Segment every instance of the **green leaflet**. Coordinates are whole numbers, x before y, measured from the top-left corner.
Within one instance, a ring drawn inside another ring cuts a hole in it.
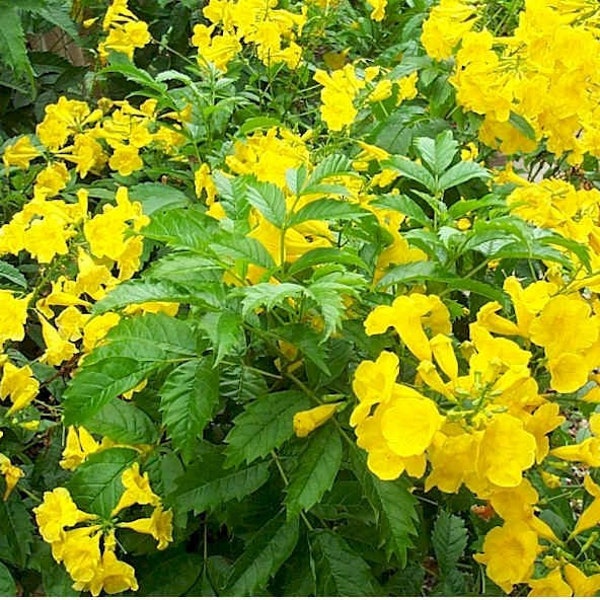
[[[252,595],[264,589],[269,579],[292,553],[298,540],[299,532],[299,519],[286,520],[281,513],[269,521],[254,535],[243,552],[233,565],[225,591],[226,595],[235,596],[247,596]]]
[[[317,596],[376,596],[376,585],[368,565],[361,556],[355,553],[341,536],[330,530],[318,530],[311,534],[310,541],[311,550],[315,567],[316,578]]]
[[[109,449],[90,455],[86,461],[81,465],[77,469],[67,485],[73,499],[80,509],[107,518],[111,517],[111,512],[117,504],[124,490],[121,480],[121,474],[139,458],[139,453],[135,450],[127,448],[109,448]]]
[[[245,411],[235,418],[233,427],[225,440],[228,445],[225,452],[227,456],[226,466],[235,466],[245,461],[249,464],[257,458],[261,458],[293,436],[293,417],[295,413],[310,408],[310,401],[302,392],[290,390],[270,394],[262,397],[246,405]]]
[[[303,510],[308,510],[313,507],[332,486],[341,465],[343,447],[339,433],[333,425],[328,424],[319,428],[309,435],[304,448],[300,455],[295,469],[289,476],[289,484],[285,501],[288,518],[296,516]]]
[[[194,449],[196,439],[201,435],[205,427],[211,419],[214,411],[219,401],[219,380],[218,373],[213,367],[211,357],[206,357],[199,360],[188,361],[175,368],[167,377],[160,391],[161,402],[160,407],[164,424],[176,450],[181,451],[184,457],[190,459]]]
[[[448,575],[456,566],[459,560],[462,556],[466,548],[468,539],[467,532],[463,519],[444,510],[438,514],[433,530],[431,538],[433,547],[440,570],[444,576]]]

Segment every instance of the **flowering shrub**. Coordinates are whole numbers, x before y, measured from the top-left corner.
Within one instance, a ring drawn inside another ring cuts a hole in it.
[[[102,92],[85,100],[63,97],[47,106],[34,131],[3,142],[5,200],[0,235],[0,486],[0,587],[5,593],[185,595],[595,595],[600,589],[598,526],[600,522],[600,302],[600,194],[597,189],[598,11],[595,2],[442,0],[438,3],[212,0],[201,8],[187,1],[186,48],[171,47],[167,11],[146,19],[134,1],[114,0],[84,22],[98,43],[92,88]]]

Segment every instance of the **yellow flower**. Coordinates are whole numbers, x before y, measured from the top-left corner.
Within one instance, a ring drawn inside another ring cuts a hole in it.
[[[23,340],[25,333],[24,325],[27,318],[27,310],[31,295],[19,299],[14,296],[12,292],[5,290],[0,290],[0,349],[7,340],[19,341]]]
[[[24,170],[29,168],[31,160],[32,160],[41,155],[41,154],[33,145],[29,137],[27,136],[22,136],[15,142],[6,147],[3,154],[3,162],[6,167],[15,166]]]
[[[590,505],[582,512],[571,535],[571,537],[575,536],[584,531],[596,525],[600,522],[600,486],[594,482],[587,473],[584,477],[584,487],[587,492],[595,498]]]
[[[92,317],[83,327],[83,339],[82,348],[85,353],[89,352],[94,348],[105,338],[107,334],[113,327],[119,323],[121,316],[117,313],[108,312],[101,315]]]
[[[37,395],[39,390],[39,382],[33,377],[33,373],[29,364],[19,368],[9,362],[4,363],[2,378],[0,384],[0,398],[5,399],[10,395],[12,404],[7,414],[11,414],[28,406]]]
[[[570,587],[562,578],[560,568],[556,568],[544,577],[539,579],[531,579],[527,582],[531,588],[531,590],[528,596],[539,597],[569,597],[572,595],[572,591]]]
[[[397,355],[391,352],[383,351],[375,361],[362,361],[356,369],[352,385],[355,393],[359,400],[359,404],[353,411],[350,417],[350,425],[354,427],[366,417],[374,403],[386,402],[390,399],[393,387],[399,372],[399,361]]]
[[[486,572],[488,577],[503,589],[506,594],[510,593],[514,584],[527,581],[533,572],[533,568],[539,549],[536,532],[524,527],[519,521],[505,523],[502,527],[495,527],[486,535],[483,546],[483,554],[475,554],[474,559],[487,566]]]
[[[341,403],[337,402],[332,404],[321,405],[305,411],[301,411],[296,413],[293,418],[293,426],[295,434],[299,437],[305,437],[332,417]]]
[[[464,482],[474,470],[474,462],[473,458],[477,455],[478,443],[477,437],[468,433],[447,436],[442,433],[437,433],[428,451],[429,460],[431,465],[431,471],[426,480],[425,487],[427,491],[435,486],[444,493],[456,493]]]
[[[119,175],[124,176],[130,175],[135,171],[140,170],[143,166],[143,162],[136,147],[129,145],[120,144],[115,150],[109,161],[109,167],[113,170],[118,171]]]
[[[172,534],[172,509],[165,511],[161,506],[157,506],[149,518],[142,518],[135,521],[124,523],[120,523],[119,527],[131,529],[139,533],[152,535],[153,538],[158,541],[157,549],[162,550],[166,548],[169,543],[173,541]]]
[[[53,552],[54,558],[63,562],[68,573],[75,582],[82,581],[87,582],[93,579],[99,567],[101,557],[100,552],[100,541],[102,534],[98,525],[68,530],[63,533],[63,538],[58,545],[53,544]]]
[[[389,448],[399,456],[403,458],[421,455],[430,445],[436,432],[440,429],[444,421],[433,401],[403,386],[395,385],[389,405],[379,408],[381,415],[381,432]],[[405,389],[411,392],[406,394]]]
[[[39,361],[52,365],[59,365],[63,362],[69,360],[77,352],[77,348],[67,340],[63,338],[57,330],[40,314],[37,315],[42,325],[42,336],[46,345],[46,350]]]
[[[522,472],[534,464],[536,449],[536,441],[533,435],[524,430],[523,423],[518,419],[508,414],[497,414],[487,426],[480,444],[479,454],[477,462],[477,471],[495,485],[502,487],[516,487],[522,482]]]
[[[535,411],[525,422],[525,429],[535,437],[537,449],[536,450],[536,462],[540,464],[547,455],[549,451],[549,442],[547,434],[555,429],[564,422],[565,418],[559,414],[560,410],[560,405],[549,402],[538,407]]]
[[[72,499],[69,492],[66,488],[58,487],[51,491],[44,493],[42,504],[33,509],[40,533],[45,542],[52,543],[62,540],[63,529],[77,524],[94,516],[80,511]]]
[[[125,489],[117,505],[110,514],[114,516],[122,510],[134,504],[160,506],[160,498],[151,490],[148,473],[140,474],[138,462],[134,464],[123,472],[121,479]]]
[[[70,426],[68,430],[65,447],[62,455],[62,459],[59,463],[63,469],[73,470],[79,466],[86,459],[88,455],[96,452],[100,449],[100,445],[83,426],[79,427],[77,432],[76,427]]]
[[[440,333],[431,338],[430,345],[435,361],[446,375],[452,380],[456,379],[458,375],[458,364],[456,356],[453,349],[451,338],[446,335]]]
[[[118,560],[114,551],[115,550],[105,549],[99,566],[95,572],[94,577],[89,581],[76,581],[72,587],[78,591],[90,591],[93,596],[97,596],[104,590],[108,594],[118,594],[126,590],[130,589],[134,591],[138,590],[138,585],[133,567],[125,562]]]
[[[4,455],[0,453],[0,475],[3,475],[5,479],[5,492],[3,496],[3,500],[6,501],[20,479],[24,476],[24,472],[18,467],[12,464],[10,460]]]
[[[583,572],[574,565],[569,563],[564,566],[564,575],[567,582],[572,589],[573,593],[573,596],[582,597],[590,597],[596,595],[600,588],[600,574],[595,574],[587,577]]]
[[[600,467],[600,438],[594,437],[586,438],[582,443],[555,448],[549,453],[563,460],[579,462],[582,462],[591,467]]]

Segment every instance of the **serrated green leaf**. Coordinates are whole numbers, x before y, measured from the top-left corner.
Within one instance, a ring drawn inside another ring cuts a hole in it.
[[[329,177],[352,173],[352,167],[350,159],[344,155],[338,154],[334,154],[328,156],[317,165],[313,171],[306,185],[306,190],[310,189]],[[308,193],[308,191],[303,190],[303,193]]]
[[[34,82],[34,72],[28,57],[26,45],[25,34],[22,25],[18,5],[7,6],[5,5],[0,6],[0,18],[2,25],[0,28],[0,54],[2,61],[10,67],[18,76],[26,78],[32,93],[35,89]]]
[[[206,357],[199,360],[185,362],[173,370],[167,377],[160,391],[160,409],[165,427],[173,442],[173,446],[189,459],[194,448],[196,439],[201,436],[205,427],[212,418],[219,401],[219,380],[218,373],[213,367],[210,357]]]
[[[451,163],[458,150],[458,144],[453,138],[452,131],[444,131],[437,135],[435,139],[427,138],[417,138],[414,143],[415,147],[424,163],[428,166],[432,173],[437,176],[441,175]]]
[[[0,260],[0,279],[8,281],[17,286],[21,288],[27,288],[27,282],[25,278],[19,270],[10,264]]]
[[[233,470],[227,470],[223,468],[223,456],[219,455],[203,461],[187,471],[178,481],[178,487],[172,498],[171,502],[181,511],[193,510],[197,514],[217,507],[223,503],[236,499],[240,500],[261,487],[269,479],[269,464],[265,462],[258,463],[241,469]]]
[[[310,434],[305,446],[298,459],[296,467],[289,475],[289,484],[285,501],[288,518],[296,516],[303,510],[308,510],[313,507],[332,486],[341,465],[343,449],[341,438],[337,430],[329,424]]]
[[[203,316],[200,322],[200,326],[206,331],[211,340],[216,355],[214,362],[215,366],[220,363],[223,358],[231,353],[239,354],[245,346],[245,336],[241,316],[236,312],[224,310],[221,312],[210,312]]]
[[[286,177],[286,184],[290,191],[294,194],[299,194],[301,189],[305,182],[307,177],[307,170],[305,165],[302,165],[298,168],[291,168],[286,170],[285,179]]]
[[[217,265],[214,259],[208,258],[189,251],[174,251],[158,259],[145,271],[145,275],[154,280],[166,280],[187,285],[192,281],[197,282],[222,282],[223,267]]]
[[[225,595],[241,597],[253,595],[264,589],[269,580],[292,553],[297,543],[299,535],[299,524],[298,519],[287,520],[281,515],[277,515],[263,526],[252,538],[244,551],[234,564],[225,591]]]
[[[210,247],[220,258],[228,257],[234,260],[243,260],[249,263],[269,269],[275,266],[274,260],[271,255],[259,240],[248,237],[232,236],[220,236],[218,241],[210,243]]]
[[[249,183],[246,191],[248,202],[262,214],[267,220],[278,228],[282,228],[284,224],[286,215],[286,201],[283,192],[274,184],[266,182],[257,182]]]
[[[195,305],[194,298],[198,298],[184,286],[167,281],[153,280],[132,280],[126,281],[117,286],[101,299],[94,304],[92,312],[98,314],[126,307],[131,304],[159,301],[166,302],[191,303]]]
[[[492,176],[488,170],[474,162],[459,162],[453,166],[439,177],[435,191],[443,191],[461,184],[473,179],[486,179]]]
[[[277,305],[281,305],[287,298],[297,298],[303,295],[306,291],[304,287],[297,284],[284,282],[276,284],[270,283],[261,283],[239,290],[234,290],[234,295],[243,295],[242,306],[242,311],[245,316],[263,306],[270,310]]]
[[[105,518],[110,518],[111,512],[116,506],[125,488],[122,483],[121,474],[139,458],[139,454],[136,450],[125,448],[109,448],[109,449],[90,455],[86,461],[79,466],[67,484],[69,490],[73,499],[80,509],[90,513],[99,515]]]
[[[413,539],[417,535],[416,524],[418,520],[416,509],[417,501],[408,490],[410,483],[402,479],[391,481],[382,481],[370,471],[367,467],[364,455],[359,449],[352,447],[350,453],[350,457],[353,471],[363,488],[363,492],[374,511],[377,519],[377,526],[381,542],[385,546],[388,556],[394,554],[404,567],[407,562],[407,555],[408,549],[414,546]]]
[[[198,251],[204,250],[218,229],[218,224],[215,220],[194,208],[174,208],[174,209],[152,213],[151,222],[141,231],[144,236],[151,239],[164,242],[173,247]]]
[[[420,225],[427,226],[431,224],[431,220],[427,216],[421,207],[413,200],[407,196],[394,193],[388,194],[380,198],[375,202],[373,204],[378,207],[393,209],[408,217]]]
[[[245,411],[234,419],[234,425],[224,441],[228,444],[225,452],[227,457],[226,466],[235,466],[245,461],[249,464],[257,458],[261,458],[293,436],[293,419],[294,413],[310,408],[310,402],[304,393],[297,391],[289,390],[273,393],[259,398],[245,407]]]
[[[462,556],[466,548],[468,540],[468,534],[463,519],[456,515],[453,515],[442,509],[438,515],[433,529],[431,538],[437,561],[443,575],[447,575],[454,569]]]
[[[148,72],[136,66],[123,55],[111,54],[110,59],[111,64],[98,72],[99,74],[112,73],[122,74],[126,79],[139,85],[146,90],[151,90],[160,96],[164,94],[168,88],[167,84],[161,82],[157,82]]]
[[[9,596],[17,596],[17,591],[15,582],[10,572],[6,566],[0,562],[0,596],[4,597]]]
[[[398,171],[403,176],[421,184],[427,189],[433,193],[436,189],[436,182],[433,176],[425,167],[402,156],[393,156],[383,162],[382,166]]]
[[[352,265],[367,270],[369,266],[351,249],[346,248],[342,249],[334,248],[316,248],[304,254],[290,265],[288,272],[290,275],[294,275],[312,266],[332,263],[335,264]]]
[[[319,530],[311,533],[310,541],[311,551],[315,567],[317,596],[376,596],[376,585],[368,565],[360,555],[356,554],[342,537],[332,530]]]
[[[338,200],[327,198],[316,200],[305,205],[290,217],[289,223],[291,227],[310,220],[354,219],[373,214],[356,204],[351,203],[344,200]]]
[[[150,182],[146,182],[135,185],[129,188],[130,200],[137,201],[142,204],[144,214],[151,215],[159,210],[173,209],[187,206],[190,202],[187,196],[182,191],[168,185]]]
[[[13,492],[7,501],[0,501],[0,559],[8,563],[24,568],[30,556],[33,539],[33,527],[29,512],[16,492]]]
[[[147,414],[130,402],[114,398],[100,409],[93,417],[84,421],[84,426],[93,433],[109,437],[112,441],[122,444],[150,444],[156,442],[158,433],[153,421]]]
[[[201,555],[186,552],[181,546],[148,556],[144,556],[136,565],[136,574],[139,580],[140,588],[136,595],[143,596],[152,596],[156,597],[167,596],[180,597],[189,595],[190,591],[201,574],[204,565]],[[176,578],[172,575],[176,573]]]
[[[400,283],[408,282],[421,279],[430,279],[435,275],[440,275],[445,272],[435,263],[431,261],[415,261],[394,267],[385,274],[378,283],[378,287],[383,288]]]
[[[79,41],[79,37],[76,25],[70,17],[69,10],[65,3],[59,0],[54,2],[46,2],[45,5],[36,11],[37,14],[50,23],[66,32],[74,41]]]
[[[196,356],[197,340],[189,324],[183,321],[161,314],[151,314],[122,320],[107,334],[103,345],[96,348],[87,356],[69,383],[62,399],[65,410],[64,421],[66,425],[79,424],[92,417],[109,401],[137,385],[152,372],[168,363],[171,359]]]

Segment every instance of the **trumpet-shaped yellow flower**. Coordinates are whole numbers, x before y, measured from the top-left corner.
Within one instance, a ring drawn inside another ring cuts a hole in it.
[[[62,459],[59,463],[62,468],[70,470],[74,470],[86,459],[88,455],[97,452],[101,446],[83,426],[76,428],[71,425],[68,429],[65,447],[63,451]]]
[[[62,538],[64,528],[69,527],[90,519],[93,515],[88,514],[78,509],[69,492],[66,488],[58,487],[51,491],[44,493],[42,504],[33,509],[41,536],[46,542],[50,543],[59,542]]]
[[[301,411],[296,413],[293,418],[293,426],[295,434],[299,437],[305,437],[329,420],[335,413],[338,407],[342,403],[337,403],[321,405],[305,411]]]
[[[0,290],[0,349],[7,340],[19,341],[23,340],[25,333],[24,327],[27,317],[27,310],[31,295],[21,298],[16,298],[11,291],[4,290]]]
[[[19,368],[7,361],[3,367],[2,378],[0,382],[0,398],[5,399],[10,396],[12,404],[7,414],[11,414],[20,410],[28,406],[37,395],[39,391],[39,382],[34,378],[32,368],[28,365]]]
[[[582,512],[571,535],[574,536],[600,523],[600,485],[596,484],[587,473],[584,477],[584,488],[594,499],[590,505]]]
[[[20,479],[24,476],[23,470],[11,463],[10,459],[4,455],[0,453],[0,475],[4,476],[5,480],[5,491],[3,496],[3,500],[6,501],[17,484]]]
[[[600,574],[595,574],[587,577],[583,572],[574,565],[568,562],[564,567],[564,577],[571,588],[573,592],[573,596],[582,597],[590,597],[596,595],[600,588]]]
[[[570,597],[572,594],[572,589],[563,579],[561,573],[560,568],[556,568],[543,578],[535,579],[531,579],[527,582],[531,589],[528,596],[537,597]]]
[[[160,503],[160,497],[155,494],[151,488],[148,473],[140,474],[138,462],[134,464],[123,472],[121,479],[125,489],[117,505],[113,510],[111,514],[116,515],[122,510],[135,504],[158,506]]]
[[[119,524],[120,527],[131,529],[139,533],[152,535],[153,538],[158,541],[157,549],[162,550],[166,548],[169,543],[173,541],[172,534],[172,509],[165,511],[161,506],[157,506],[149,518],[142,518],[135,521]]]

